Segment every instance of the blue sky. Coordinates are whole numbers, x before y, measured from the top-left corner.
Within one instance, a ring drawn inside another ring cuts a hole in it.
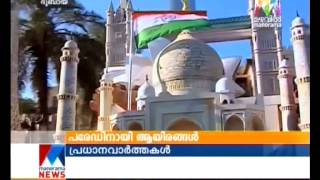
[[[196,0],[196,10],[203,10],[207,11],[208,16],[210,19],[244,15],[248,15],[248,0]],[[283,38],[283,46],[286,47],[290,46],[290,31],[291,21],[295,18],[297,9],[301,17],[305,19],[305,22],[309,24],[310,20],[310,13],[309,9],[310,4],[309,0],[281,0],[282,12]],[[221,57],[234,56],[241,56],[244,58],[251,58],[251,49],[249,40],[242,41],[235,41],[231,42],[217,43],[212,45]],[[169,10],[171,0],[132,0],[134,10]],[[111,0],[79,0],[80,3],[84,5],[86,9],[94,11],[104,17],[105,17],[105,13],[109,6]],[[120,0],[112,0],[113,4],[116,9],[119,4]]]
[[[196,10],[203,10],[207,11],[208,16],[210,19],[228,17],[246,15],[248,14],[248,0],[196,0]],[[281,0],[282,12],[282,22],[283,46],[287,47],[291,45],[290,40],[290,28],[292,20],[296,17],[296,11],[298,11],[300,16],[304,19],[306,23],[310,23],[310,0]],[[237,41],[218,43],[210,44],[218,53],[221,57],[236,56],[240,56],[244,59],[252,57],[251,53],[250,40],[245,40],[241,41]],[[134,10],[169,10],[170,2],[172,0],[132,0]],[[87,10],[94,11],[104,17],[109,6],[111,0],[78,0]],[[31,92],[32,92],[31,86],[28,86],[26,90],[22,97],[34,97]],[[120,0],[113,0],[114,8],[118,8]],[[56,85],[55,78],[49,82],[52,85]]]

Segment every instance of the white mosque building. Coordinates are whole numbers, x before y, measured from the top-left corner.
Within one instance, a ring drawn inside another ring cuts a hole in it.
[[[210,20],[214,28],[204,32],[191,32],[187,30],[183,31],[175,37],[170,39],[161,38],[149,44],[152,60],[145,65],[137,65],[140,69],[138,73],[133,73],[134,84],[139,86],[136,97],[136,109],[129,110],[115,103],[113,94],[114,84],[121,83],[127,86],[125,74],[127,67],[125,63],[128,44],[126,36],[126,19],[117,18],[123,14],[133,13],[131,1],[121,1],[119,9],[114,12],[112,4],[108,10],[106,48],[106,57],[110,63],[106,65],[99,89],[99,114],[96,130],[236,130],[244,131],[253,130],[289,131],[294,130],[308,131],[310,127],[310,88],[309,29],[301,17],[297,17],[293,20],[291,30],[294,59],[288,59],[282,49],[280,29],[270,28],[260,28],[252,27],[254,0],[249,0],[249,16],[242,16]],[[219,42],[235,40],[248,39],[252,42],[254,72],[250,86],[254,89],[254,94],[250,97],[241,97],[246,91],[235,82],[235,75],[240,64],[240,58],[221,58],[217,52],[206,43],[211,42]],[[70,93],[59,89],[58,117],[57,122],[59,126],[56,130],[74,130],[75,117],[69,113],[74,113],[75,93],[74,88],[68,86],[76,87],[76,83],[66,83],[61,79],[60,85]],[[64,48],[64,56],[72,56],[72,58],[64,57],[65,61],[64,68],[60,71],[66,76],[75,77],[76,67],[78,49],[75,42],[67,42]],[[296,103],[294,96],[294,80],[296,84],[299,96]],[[140,56],[133,55],[134,59],[144,59]]]

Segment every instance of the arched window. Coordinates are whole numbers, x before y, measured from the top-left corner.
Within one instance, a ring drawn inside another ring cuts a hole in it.
[[[120,130],[117,124],[112,127],[112,131],[116,131]]]
[[[240,130],[238,131],[244,130],[244,124],[243,122],[238,116],[234,115],[232,116],[228,119],[224,125],[224,130],[230,130],[235,131]]]
[[[228,104],[228,102],[225,98],[222,102],[222,104]]]
[[[252,120],[252,130],[264,130],[264,126],[261,119],[259,117],[255,116]]]
[[[124,91],[126,90],[126,86],[121,84],[120,85],[120,89]]]
[[[139,88],[139,86],[135,85],[132,89],[132,90],[136,90],[136,92]]]
[[[143,129],[140,123],[134,122],[132,123],[130,123],[128,127],[128,130],[143,130]]]
[[[192,121],[191,119],[185,118],[181,118],[179,119],[178,119],[171,124],[168,128],[168,130],[183,130],[181,131],[186,130],[201,130],[200,126]]]

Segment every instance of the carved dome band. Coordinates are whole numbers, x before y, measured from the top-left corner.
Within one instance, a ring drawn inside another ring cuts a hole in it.
[[[298,84],[300,84],[310,82],[310,77],[303,77],[301,78],[296,78],[295,82]]]
[[[70,56],[62,56],[61,58],[60,56],[60,60],[61,62],[65,61],[69,62],[73,62],[73,61],[78,63],[79,61],[80,60],[76,57]]]
[[[298,35],[300,36],[294,36],[293,38],[294,42],[296,40],[304,40],[304,36],[302,35]]]
[[[98,121],[105,121],[105,117],[98,117]]]
[[[292,77],[292,75],[288,74],[279,74],[278,77],[278,79],[285,78]]]
[[[307,124],[299,124],[299,127],[301,130],[310,129],[310,123],[305,123]]]
[[[77,95],[76,97],[76,95],[68,94],[59,94],[58,96],[57,94],[58,100],[64,100],[68,99],[72,100],[76,100]]]
[[[288,111],[295,110],[296,109],[296,105],[289,105],[285,106],[281,106],[280,109],[282,111]]]

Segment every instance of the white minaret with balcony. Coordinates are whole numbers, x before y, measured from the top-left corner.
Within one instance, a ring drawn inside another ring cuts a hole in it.
[[[279,66],[279,73],[278,77],[280,86],[280,94],[281,106],[280,106],[282,121],[282,129],[283,131],[287,131],[298,130],[298,116],[296,112],[296,106],[294,98],[293,74],[293,66],[290,61],[286,59],[282,59]]]
[[[293,62],[292,60],[284,59],[283,56],[282,39],[281,28],[276,28],[275,30],[276,40],[277,52],[279,64],[279,72],[278,76],[280,89],[280,98],[281,104],[280,108],[281,112],[282,128],[283,131],[298,130],[298,116],[296,112],[296,106],[294,98],[294,94],[293,73],[294,75],[293,68]]]
[[[80,51],[78,47],[76,42],[72,40],[67,41],[62,49],[63,54],[60,59],[61,63],[60,83],[59,85],[58,104],[56,131],[63,130],[75,130],[75,125],[76,103],[76,99],[77,77],[77,68],[79,61],[78,55]]]
[[[80,51],[78,47],[76,42],[72,40],[67,41],[62,49],[62,55],[60,58],[61,65],[60,78],[59,90],[58,97],[58,102],[57,117],[56,128],[55,143],[63,143],[63,137],[60,133],[63,131],[71,130],[75,130],[76,103],[77,76],[77,68],[79,61],[78,55]]]
[[[110,116],[112,112],[113,98],[112,93],[113,89],[112,85],[113,83],[112,79],[108,73],[108,68],[113,57],[111,53],[112,43],[111,45],[112,34],[111,29],[111,25],[114,21],[114,12],[112,3],[111,1],[109,8],[107,12],[106,36],[106,67],[104,68],[104,72],[100,81],[100,85],[99,89],[100,93],[100,106],[97,127],[98,130],[110,130]]]
[[[100,89],[99,87],[100,95],[100,107],[98,120],[97,129],[100,130],[110,130],[111,128],[110,118],[112,111],[113,100],[113,96],[112,94],[113,88],[112,86],[113,82],[111,78],[110,78],[106,67],[104,70],[104,73],[100,81]]]
[[[252,36],[251,43],[254,62],[255,66],[256,80],[256,90],[257,94],[264,95],[264,96],[277,95],[279,94],[279,83],[277,78],[278,72],[278,61],[277,54],[276,39],[274,31],[275,31],[274,27],[259,27],[254,20],[257,17],[263,18],[267,18],[263,11],[257,11],[260,13],[255,14],[256,5],[258,0],[249,0],[249,5],[248,12],[251,18],[252,30]],[[273,11],[271,16],[277,17]]]
[[[297,14],[297,17],[292,21],[292,25],[291,29],[292,37],[291,41],[293,46],[294,56],[296,75],[295,81],[297,85],[299,99],[300,121],[299,126],[302,131],[310,131],[310,65],[308,37],[309,37],[309,30],[307,25],[305,24],[303,19]]]

